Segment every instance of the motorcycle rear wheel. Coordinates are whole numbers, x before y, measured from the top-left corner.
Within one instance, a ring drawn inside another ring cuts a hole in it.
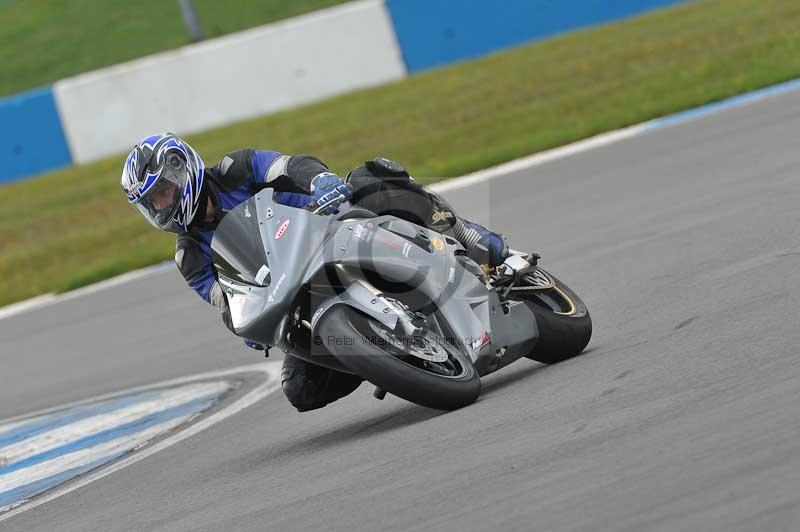
[[[346,305],[337,305],[325,313],[319,326],[320,337],[329,340],[325,346],[344,365],[354,373],[389,393],[420,405],[443,410],[454,410],[473,403],[482,391],[480,377],[469,359],[456,348],[430,331],[424,337],[424,341],[441,353],[435,346],[440,346],[447,355],[447,360],[441,363],[424,360],[409,353],[400,341],[386,341],[386,335],[393,333],[378,322]]]
[[[552,288],[534,291],[524,298],[535,315],[540,337],[532,352],[527,357],[543,364],[554,364],[576,356],[582,352],[589,343],[592,332],[592,320],[586,305],[576,293],[550,273],[538,268],[552,283]]]

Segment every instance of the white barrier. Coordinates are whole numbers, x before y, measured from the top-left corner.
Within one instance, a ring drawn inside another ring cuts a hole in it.
[[[338,94],[403,78],[406,72],[391,20],[382,0],[363,0],[111,67],[57,82],[53,89],[74,163],[83,163],[124,151],[148,134],[168,130],[183,134],[195,132],[315,101]]]

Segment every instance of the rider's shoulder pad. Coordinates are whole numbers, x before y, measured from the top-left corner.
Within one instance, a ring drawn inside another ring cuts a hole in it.
[[[208,267],[208,259],[204,254],[200,243],[189,233],[178,235],[176,243],[175,263],[184,278],[189,281],[198,276],[204,274]]]
[[[252,164],[252,158],[254,150],[251,148],[246,148],[226,154],[211,170],[211,174],[215,179],[224,191],[230,191],[238,188],[252,178],[253,171]]]

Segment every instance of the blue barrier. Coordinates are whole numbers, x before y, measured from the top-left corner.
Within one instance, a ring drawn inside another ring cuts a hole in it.
[[[455,61],[477,57],[493,51],[575,29],[615,20],[656,8],[679,3],[687,0],[431,0],[386,0],[408,71],[413,72],[447,64]]]
[[[688,0],[384,0],[391,17],[407,71],[411,73],[461,60],[477,57],[500,49],[551,36],[558,33],[618,19]],[[48,87],[0,99],[0,185],[71,164],[72,159],[52,90]]]
[[[0,184],[71,164],[72,160],[51,88],[47,87],[0,99]]]

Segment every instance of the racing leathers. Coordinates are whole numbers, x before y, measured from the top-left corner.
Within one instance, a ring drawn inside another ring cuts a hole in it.
[[[274,188],[274,201],[289,206],[301,208],[313,203],[312,183],[316,177],[329,172],[327,166],[317,158],[304,155],[292,156],[270,151],[247,148],[229,153],[217,165],[205,169],[205,179],[199,205],[204,210],[209,201],[213,206],[213,216],[197,215],[187,230],[177,236],[175,261],[186,281],[202,298],[224,312],[227,306],[224,294],[217,280],[211,257],[211,242],[215,228],[226,213],[264,188]],[[418,184],[398,163],[382,158],[377,158],[350,172],[345,180],[352,188],[352,202],[377,214],[391,214],[454,237],[463,243],[469,255],[479,263],[501,264],[508,252],[504,237],[458,217],[442,198]],[[286,354],[282,374],[283,389],[290,402],[300,411],[319,408],[355,390],[361,382],[361,378],[311,364]]]

